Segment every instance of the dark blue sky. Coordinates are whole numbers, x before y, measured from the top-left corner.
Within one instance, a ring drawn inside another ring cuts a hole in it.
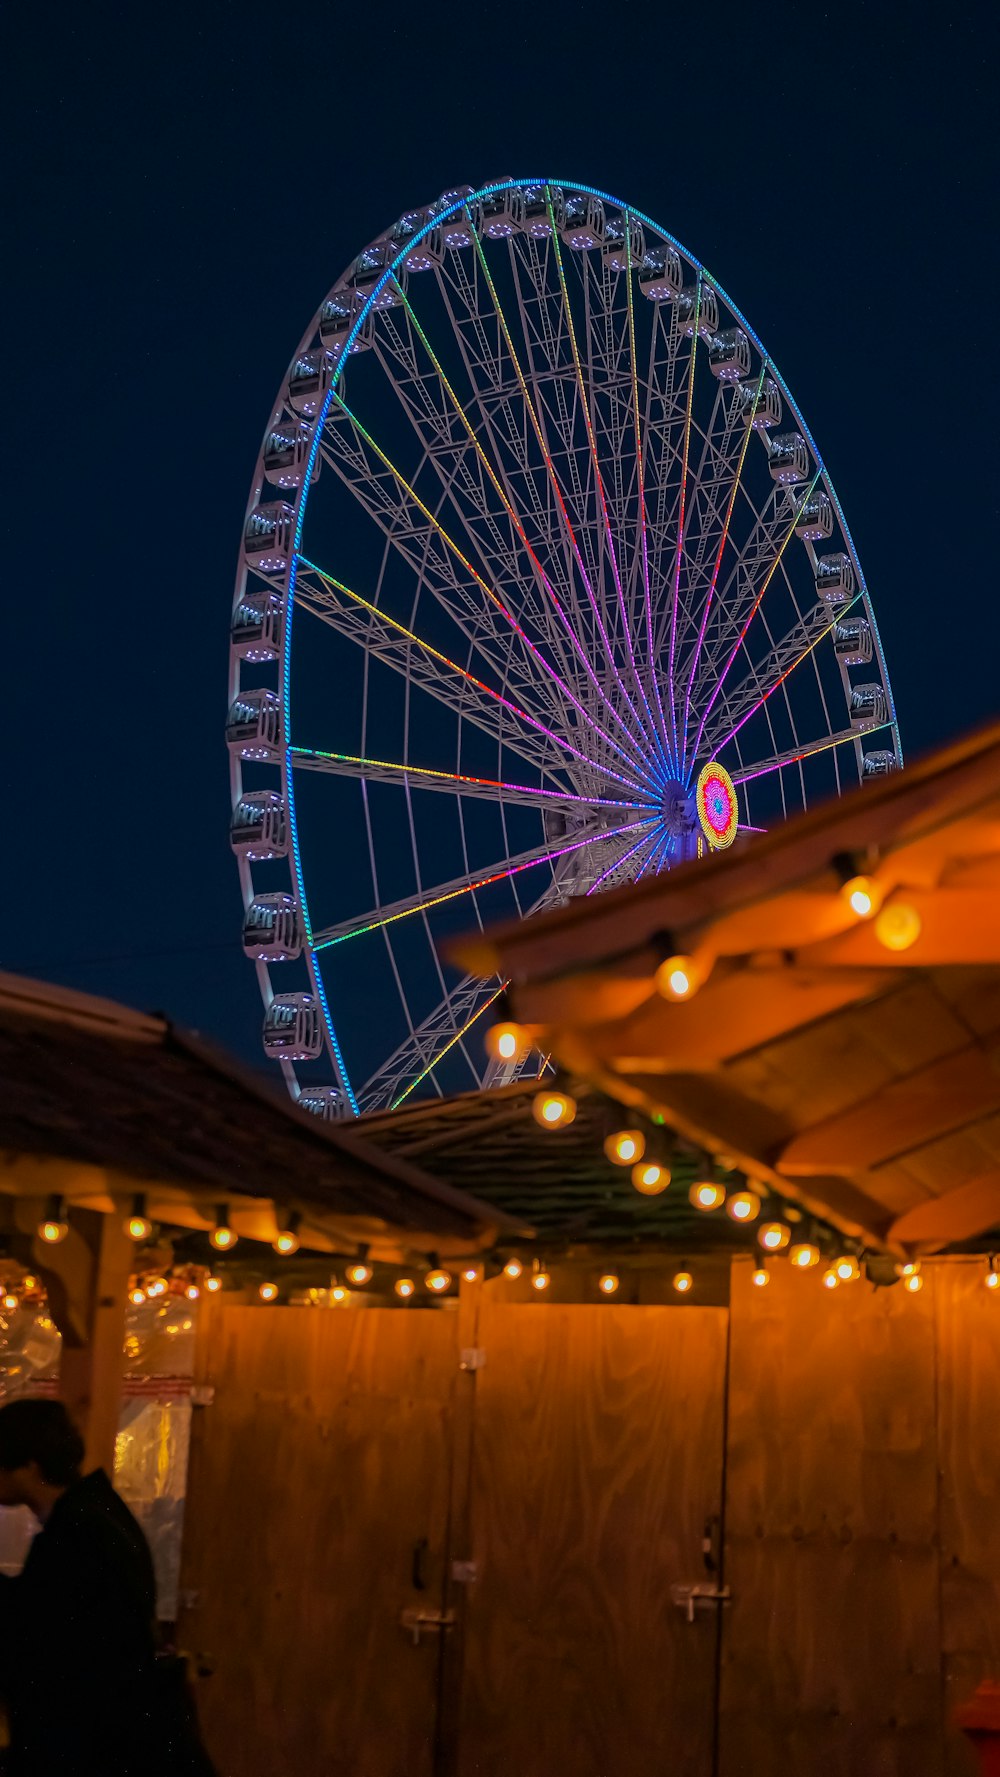
[[[230,798],[224,742],[229,607],[242,514],[261,432],[291,352],[317,303],[355,252],[400,213],[455,182],[540,174],[595,183],[644,208],[698,255],[749,317],[795,393],[839,491],[875,600],[909,756],[996,713],[996,240],[996,26],[992,9],[839,6],[835,8],[511,5],[505,8],[260,6],[250,1],[193,8],[19,8],[8,28],[8,167],[4,228],[14,297],[5,334],[8,486],[5,706],[8,726],[7,923],[2,965],[168,1013],[259,1062],[260,998],[239,950],[240,895],[226,834]]]

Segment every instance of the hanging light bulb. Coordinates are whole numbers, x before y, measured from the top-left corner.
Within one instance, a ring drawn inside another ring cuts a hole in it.
[[[711,1179],[693,1182],[689,1189],[689,1200],[693,1206],[700,1210],[708,1212],[717,1208],[725,1202],[726,1194],[725,1187]]]
[[[149,1298],[158,1298],[167,1294],[168,1284],[166,1277],[161,1276],[154,1276],[145,1285],[146,1293]]]
[[[757,1237],[760,1246],[770,1252],[777,1252],[783,1250],[790,1242],[790,1231],[786,1223],[775,1221],[761,1224]]]
[[[634,1188],[642,1194],[650,1196],[659,1194],[668,1188],[672,1179],[669,1168],[652,1159],[647,1158],[632,1167],[631,1178]]]
[[[54,1195],[49,1197],[43,1219],[37,1225],[37,1233],[40,1239],[50,1245],[59,1244],[67,1235],[69,1231],[63,1196]]]
[[[19,1298],[14,1294],[8,1291],[3,1298],[3,1307],[6,1312],[11,1313],[15,1312],[19,1306]]]
[[[409,1298],[414,1294],[415,1288],[414,1282],[408,1278],[398,1278],[394,1285],[395,1293],[404,1300]]]
[[[758,1265],[751,1274],[751,1280],[754,1286],[761,1288],[766,1287],[770,1281],[770,1273],[764,1265]]]
[[[885,948],[895,952],[901,952],[910,948],[921,935],[922,922],[916,908],[906,902],[894,901],[880,909],[875,921],[874,928],[876,937]]]
[[[881,892],[873,879],[865,875],[858,875],[851,878],[842,886],[841,895],[857,918],[868,918],[876,914],[881,904]]]
[[[272,1243],[273,1251],[282,1256],[292,1256],[299,1250],[300,1242],[298,1231],[302,1216],[297,1212],[293,1211],[286,1214]]]
[[[861,1274],[857,1258],[850,1254],[844,1254],[835,1261],[834,1268],[841,1282],[846,1282],[858,1280]]]
[[[897,1275],[904,1279],[919,1272],[921,1268],[921,1260],[917,1260],[895,1265]]]
[[[144,1304],[147,1298],[145,1290],[140,1286],[136,1285],[129,1290],[128,1295],[128,1300],[133,1306],[138,1307]]]
[[[216,1214],[216,1224],[210,1235],[211,1244],[219,1251],[228,1251],[237,1243],[237,1235],[229,1225],[228,1218],[229,1213],[228,1205],[222,1204],[217,1207]]]
[[[655,984],[660,994],[668,1000],[680,1001],[690,998],[697,990],[700,983],[700,974],[692,958],[686,955],[673,955],[658,966],[655,976]]]
[[[760,1197],[754,1192],[746,1190],[732,1193],[726,1200],[726,1213],[737,1222],[748,1223],[754,1220],[759,1215],[761,1206]]]
[[[373,1274],[373,1268],[367,1263],[367,1248],[362,1248],[357,1258],[346,1267],[345,1274],[349,1282],[355,1286],[362,1287],[371,1281]]]
[[[604,1151],[608,1159],[618,1165],[625,1166],[641,1161],[645,1151],[645,1138],[642,1132],[636,1129],[624,1129],[606,1136],[604,1143]]]
[[[210,1273],[204,1277],[204,1288],[210,1293],[215,1293],[222,1289],[222,1279]]]
[[[338,1284],[332,1284],[330,1291],[330,1297],[332,1301],[339,1304],[344,1302],[348,1299],[349,1293],[347,1289],[343,1286]]]
[[[684,1268],[676,1272],[672,1279],[672,1286],[677,1293],[684,1294],[690,1292],[693,1286],[693,1278],[691,1273]]]
[[[600,1290],[604,1295],[609,1296],[617,1292],[619,1285],[619,1280],[616,1274],[606,1273],[600,1277],[598,1286]]]
[[[461,1275],[463,1280],[469,1283],[473,1283],[477,1281],[479,1277],[479,1273],[478,1268],[474,1265],[468,1265],[463,1268]]]
[[[451,1274],[441,1266],[433,1266],[424,1277],[425,1287],[435,1293],[441,1294],[450,1287],[452,1281]]]
[[[515,1280],[521,1276],[523,1271],[523,1266],[520,1260],[515,1256],[511,1256],[506,1262],[503,1267],[504,1273],[509,1279]]]
[[[576,1101],[570,1094],[553,1089],[546,1089],[535,1096],[532,1101],[532,1113],[540,1126],[547,1129],[556,1129],[565,1127],[572,1123],[576,1115],[577,1105]]]
[[[909,1293],[918,1293],[924,1288],[924,1279],[922,1273],[918,1271],[914,1271],[903,1277],[903,1287]]]
[[[274,1301],[278,1295],[278,1287],[276,1283],[268,1281],[264,1281],[259,1286],[258,1293],[262,1301],[268,1303]]]
[[[823,1273],[822,1282],[825,1288],[832,1290],[840,1286],[841,1279],[834,1265],[830,1265]]]
[[[149,1240],[152,1234],[152,1223],[146,1213],[146,1196],[140,1193],[134,1196],[130,1215],[123,1224],[124,1230],[129,1239],[138,1244]]]
[[[551,1282],[551,1275],[543,1266],[533,1271],[531,1279],[532,1287],[540,1292],[547,1290]]]
[[[185,1295],[188,1300],[195,1301],[200,1298],[200,1288],[196,1283],[192,1282],[185,1287]]]
[[[984,1282],[987,1288],[991,1290],[1000,1289],[1000,1269],[998,1269],[998,1262],[997,1255],[991,1255],[988,1261],[987,1272]]]
[[[818,1264],[821,1256],[818,1246],[811,1242],[798,1242],[790,1246],[788,1257],[791,1264],[802,1269],[810,1268]]]
[[[526,1034],[518,1024],[512,1021],[504,1021],[493,1025],[486,1031],[485,1038],[487,1051],[493,1060],[502,1063],[512,1063],[522,1059],[528,1052],[530,1046]]]

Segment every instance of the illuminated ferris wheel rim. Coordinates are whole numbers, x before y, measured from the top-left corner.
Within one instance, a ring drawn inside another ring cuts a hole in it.
[[[321,1009],[325,1035],[346,1110],[356,1114],[359,1108],[345,1063],[317,957],[302,859],[291,746],[291,677],[293,619],[300,566],[311,566],[301,549],[304,522],[324,432],[348,357],[378,310],[385,291],[398,284],[416,246],[452,219],[469,215],[482,200],[506,192],[523,192],[538,187],[588,197],[621,211],[627,229],[634,222],[652,231],[661,243],[673,248],[700,281],[710,287],[760,356],[764,374],[777,385],[816,464],[811,488],[822,487],[834,512],[859,584],[856,597],[868,622],[887,702],[887,717],[876,725],[889,731],[896,762],[901,763],[898,729],[881,641],[864,574],[844,514],[821,455],[786,382],[743,313],[693,253],[643,212],[599,188],[572,181],[524,178],[493,181],[472,191],[463,190],[451,203],[428,207],[434,213],[402,243],[356,311],[350,330],[339,349],[321,407],[312,424],[312,444],[294,498],[294,532],[285,601],[279,671],[280,696],[285,742],[280,755],[281,782],[287,815],[294,897],[304,930],[304,953],[312,990]],[[708,763],[721,774],[730,802],[721,818],[718,799],[711,815],[701,796],[709,764],[702,765],[696,790],[690,773],[700,762],[678,760],[678,769],[695,808],[707,850],[729,843],[735,834],[738,818],[736,789],[725,769],[712,760]],[[274,999],[268,962],[257,963],[266,1005]],[[247,510],[248,519],[260,499],[265,478],[259,465]],[[316,336],[321,308],[302,340],[296,357],[305,353]],[[325,300],[350,290],[349,277],[354,260]],[[253,892],[252,871],[245,857],[240,859],[245,895]],[[281,1061],[292,1092],[299,1093],[294,1064]],[[231,697],[239,691],[240,666],[235,659],[231,677]],[[286,377],[271,428],[282,414],[287,393]],[[234,781],[238,795],[243,785],[239,758],[235,758]],[[237,582],[237,597],[247,581],[246,566],[242,563]],[[698,342],[697,325],[692,338],[692,359]],[[376,244],[388,240],[390,229],[375,239]]]

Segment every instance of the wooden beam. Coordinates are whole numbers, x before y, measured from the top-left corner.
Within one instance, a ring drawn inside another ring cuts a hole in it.
[[[776,1162],[780,1172],[793,1176],[842,1171],[855,1172],[873,1167],[909,1153],[1000,1110],[1000,1075],[995,1058],[973,1044],[879,1088],[878,1092],[799,1133],[786,1146]]]
[[[1000,1169],[967,1182],[941,1196],[917,1205],[897,1219],[890,1230],[890,1238],[899,1245],[930,1252],[956,1242],[974,1239],[1000,1225]]]

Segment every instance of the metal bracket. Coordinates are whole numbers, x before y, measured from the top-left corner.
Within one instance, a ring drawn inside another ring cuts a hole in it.
[[[684,1609],[688,1623],[694,1623],[696,1610],[714,1609],[731,1601],[731,1592],[728,1586],[718,1587],[710,1583],[702,1582],[692,1583],[673,1583],[670,1588],[671,1601],[678,1609]]]
[[[481,1369],[485,1366],[486,1358],[485,1348],[477,1347],[463,1348],[460,1353],[460,1370],[467,1372],[473,1372]]]
[[[406,1608],[401,1612],[400,1625],[410,1633],[414,1647],[419,1646],[421,1634],[430,1633],[442,1634],[455,1625],[455,1612],[418,1608]]]
[[[214,1403],[215,1395],[215,1385],[201,1384],[193,1384],[190,1391],[190,1399],[193,1407],[205,1407],[210,1406]]]

